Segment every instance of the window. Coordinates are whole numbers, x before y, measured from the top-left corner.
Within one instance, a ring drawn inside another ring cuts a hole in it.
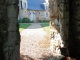
[[[24,3],[24,7],[26,8],[26,3]]]
[[[46,6],[46,10],[48,10],[48,6]]]
[[[22,9],[22,1],[20,1],[21,7]]]
[[[48,17],[48,13],[46,13],[46,17]]]

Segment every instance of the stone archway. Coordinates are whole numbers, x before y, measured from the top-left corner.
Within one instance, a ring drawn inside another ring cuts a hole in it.
[[[19,50],[20,46],[20,40],[19,27],[17,19],[18,19],[18,0],[0,0],[0,45],[1,43],[0,47],[2,50],[0,51],[1,55],[0,54],[0,59],[5,60],[20,60],[20,54]],[[69,23],[70,23],[68,27],[68,24],[66,19],[64,22],[63,16],[64,18],[67,17],[69,17],[65,15],[66,16],[64,17],[64,15],[62,15],[64,12],[62,11],[60,6],[63,6],[61,5],[65,6],[66,5],[62,3],[67,3],[65,2],[69,0],[63,1],[60,3],[59,4],[59,0],[50,0],[50,13],[51,13],[50,17],[52,18],[50,20],[51,30],[52,28],[51,32],[52,30],[51,35],[52,33],[51,38],[53,38],[53,29],[52,29],[54,25],[55,24],[56,28],[58,31],[59,34],[59,31],[62,36],[62,39],[66,41],[64,41],[65,43],[68,42],[69,44],[69,51],[71,56],[77,58],[80,56],[80,46],[79,48],[80,42],[80,36],[79,38],[80,34],[79,35],[80,30],[78,29],[80,29],[79,25],[80,25],[79,21],[80,19],[79,20],[80,14],[79,16],[80,9],[79,7],[80,3],[79,3],[80,1],[78,0],[68,1],[72,4],[69,5],[70,9],[69,12],[70,10]],[[69,39],[70,38],[68,41],[66,37],[68,34],[65,34],[66,30],[68,31],[68,29],[65,28],[69,27]],[[53,23],[53,20],[60,20],[59,23],[60,24],[58,24]],[[53,4],[57,3],[56,4],[56,5]],[[66,8],[68,8],[67,5]],[[65,12],[67,14],[67,11]],[[5,57],[5,59],[2,58]],[[53,8],[55,7],[56,9]],[[54,12],[55,10],[55,14]],[[76,53],[76,57],[75,55]],[[79,60],[78,58],[77,60]],[[75,42],[72,42],[73,41]]]

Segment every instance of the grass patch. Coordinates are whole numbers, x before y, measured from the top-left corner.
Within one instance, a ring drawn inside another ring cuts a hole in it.
[[[41,26],[44,27],[49,26],[49,23],[41,23]]]
[[[26,24],[20,23],[19,26],[19,31],[21,32],[22,31],[31,25],[31,24],[24,23]]]
[[[42,26],[44,31],[49,34],[50,32],[50,30],[49,23],[41,23],[41,27]]]

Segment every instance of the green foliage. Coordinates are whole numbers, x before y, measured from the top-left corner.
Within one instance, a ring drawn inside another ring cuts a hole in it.
[[[43,22],[49,22],[49,20],[43,20]]]
[[[22,19],[21,19],[17,21],[20,23],[22,23]]]
[[[35,21],[30,21],[32,23]]]
[[[41,26],[42,26],[44,31],[49,34],[50,34],[50,30],[49,23],[42,23]]]
[[[42,22],[42,20],[38,20],[38,22]]]
[[[42,27],[46,27],[49,26],[49,23],[42,23],[41,25]]]
[[[24,18],[17,21],[20,23],[30,23],[31,22],[29,18]]]

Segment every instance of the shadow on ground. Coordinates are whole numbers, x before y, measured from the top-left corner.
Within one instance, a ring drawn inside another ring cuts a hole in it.
[[[63,58],[59,56],[56,57],[52,56],[43,56],[43,58],[40,58],[36,59],[32,58],[27,55],[21,55],[21,56],[20,60],[76,60],[76,59],[69,57],[63,57]]]
[[[64,59],[65,60],[65,58],[61,59],[57,58],[59,57],[49,56],[44,56],[41,58],[33,59],[35,58],[30,57],[27,55],[21,55],[21,59],[19,60],[57,60],[55,59],[63,60]]]
[[[20,55],[20,60],[35,60],[27,55]]]

